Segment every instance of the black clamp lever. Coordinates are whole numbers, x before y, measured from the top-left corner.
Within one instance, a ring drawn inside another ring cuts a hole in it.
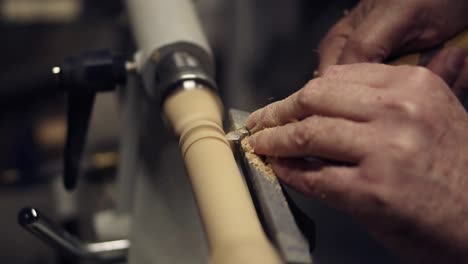
[[[54,67],[52,71],[58,78],[60,88],[66,92],[67,102],[67,130],[65,150],[64,169],[64,185],[67,190],[75,189],[80,171],[81,159],[86,140],[86,136],[90,117],[94,103],[95,96],[97,92],[114,90],[116,85],[125,83],[126,79],[126,73],[125,62],[122,58],[112,55],[108,50],[100,50],[87,52],[79,56],[75,56],[66,58],[60,67]]]
[[[62,252],[78,258],[81,260],[95,260],[99,263],[125,263],[128,250],[130,246],[130,241],[126,239],[89,243],[85,243],[50,220],[37,209],[29,207],[24,207],[18,214],[18,221],[21,226],[43,241],[50,246],[54,247]]]

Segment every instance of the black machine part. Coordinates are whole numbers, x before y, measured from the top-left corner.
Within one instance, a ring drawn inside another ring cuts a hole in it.
[[[154,51],[151,56],[142,67],[140,71],[144,84],[145,91],[150,99],[157,105],[162,105],[167,97],[180,89],[185,89],[182,84],[186,81],[193,81],[198,84],[203,84],[203,87],[210,89],[217,93],[217,87],[214,79],[215,75],[214,64],[211,55],[205,51],[202,47],[192,43],[182,41],[169,44],[161,47]]]
[[[26,207],[18,212],[18,223],[25,229],[49,245],[65,253],[83,260],[93,260],[98,263],[120,263],[125,262],[130,242],[126,239],[93,243],[85,243],[80,240],[57,225],[50,220],[35,208]]]
[[[67,131],[65,147],[64,172],[64,185],[67,190],[71,190],[75,188],[77,184],[82,156],[85,144],[89,121],[93,107],[95,97],[97,92],[110,91],[114,89],[116,85],[125,83],[126,75],[125,61],[121,57],[113,56],[108,50],[100,50],[87,52],[79,56],[75,56],[66,58],[60,67],[55,67],[51,70],[58,78],[59,87],[66,92],[67,104]]]
[[[58,76],[60,87],[67,93],[67,132],[65,150],[64,173],[64,185],[67,190],[71,190],[76,187],[80,171],[82,156],[86,140],[86,136],[96,93],[113,90],[116,85],[125,83],[127,74],[126,63],[121,57],[113,56],[108,50],[86,52],[80,56],[68,57],[60,67],[54,67],[52,71]],[[145,83],[146,92],[156,105],[162,104],[167,96],[181,88],[183,82],[190,80],[216,91],[216,86],[213,79],[214,71],[210,55],[201,48],[194,44],[183,42],[178,42],[160,48],[154,52],[148,62],[139,70]]]

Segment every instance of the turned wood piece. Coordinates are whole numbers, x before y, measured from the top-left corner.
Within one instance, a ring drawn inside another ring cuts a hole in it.
[[[281,263],[280,257],[265,235],[258,218],[246,185],[236,164],[232,151],[222,128],[222,105],[217,95],[210,90],[201,88],[202,89],[180,90],[166,99],[164,105],[164,113],[176,133],[180,138],[180,144],[187,171],[189,175],[211,250],[211,263],[236,264]]]

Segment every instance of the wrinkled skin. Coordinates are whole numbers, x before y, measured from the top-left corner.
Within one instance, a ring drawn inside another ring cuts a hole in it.
[[[416,51],[434,46],[441,43],[459,32],[468,26],[468,1],[464,0],[362,0],[353,10],[334,25],[323,39],[319,47],[320,63],[319,69],[322,74],[330,65],[364,62],[382,62],[390,57],[394,57],[410,51]],[[466,55],[461,49],[452,49],[444,51],[430,63],[429,68],[442,77],[453,89],[456,94],[460,96],[460,92],[468,82],[468,59],[464,59]]]
[[[365,61],[370,62],[380,62],[391,55],[397,55],[407,51],[419,50],[433,46],[447,39],[467,26],[468,2],[464,0],[363,0],[347,15],[335,24],[322,41],[320,47],[321,70],[333,64],[346,64]]]
[[[311,81],[303,88],[283,101],[277,102],[255,112],[248,118],[247,127],[256,132],[249,140],[256,153],[272,157],[272,165],[280,180],[307,195],[315,197],[348,212],[363,223],[378,238],[406,261],[420,263],[468,263],[468,115],[455,96],[461,98],[468,89],[468,61],[465,51],[455,48],[444,49],[431,60],[426,69],[406,66],[395,67],[373,64],[358,64],[328,67],[337,64],[348,64],[362,62],[382,62],[391,57],[437,45],[464,29],[468,24],[468,0],[363,0],[331,29],[320,44],[320,78]],[[309,158],[318,156],[318,161]]]
[[[380,64],[362,63],[348,65],[332,66],[319,77],[311,81],[301,89],[284,100],[276,102],[256,111],[249,117],[246,126],[253,131],[250,142],[256,153],[272,157],[272,166],[280,180],[307,195],[321,199],[333,206],[348,212],[363,223],[375,236],[405,260],[420,263],[468,263],[468,114],[443,80],[425,68],[405,66],[389,66]],[[342,162],[306,161],[302,157],[318,157]]]

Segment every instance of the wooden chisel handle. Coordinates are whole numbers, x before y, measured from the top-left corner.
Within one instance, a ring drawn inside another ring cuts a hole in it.
[[[417,65],[426,66],[437,52],[446,47],[458,47],[463,49],[468,52],[468,28],[467,28],[452,38],[438,46],[424,51],[419,53],[414,53],[406,55],[390,61],[388,64],[393,65]]]

